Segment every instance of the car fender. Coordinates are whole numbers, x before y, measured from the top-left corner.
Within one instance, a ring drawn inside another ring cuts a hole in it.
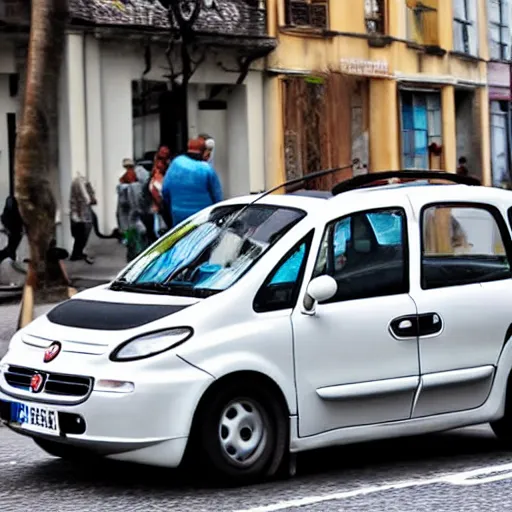
[[[497,367],[492,389],[489,400],[494,406],[495,412],[492,417],[496,419],[504,416],[508,382],[512,369],[512,338],[508,338],[505,342],[497,362]]]
[[[235,373],[243,371],[254,372],[258,373],[271,379],[281,390],[288,406],[290,415],[297,415],[297,408],[295,386],[293,375],[287,375],[276,365],[267,359],[255,353],[241,350],[228,352],[203,359],[197,362],[189,359],[190,356],[179,356],[184,360],[213,376],[217,380]]]

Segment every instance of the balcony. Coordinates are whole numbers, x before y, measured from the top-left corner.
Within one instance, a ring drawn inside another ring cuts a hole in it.
[[[290,27],[316,29],[325,30],[329,27],[328,18],[329,6],[327,0],[286,0],[286,25]]]

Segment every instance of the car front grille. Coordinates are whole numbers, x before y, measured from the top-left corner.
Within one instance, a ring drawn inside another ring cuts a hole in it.
[[[34,375],[39,374],[44,378],[44,384],[40,392],[50,395],[76,397],[78,398],[87,396],[91,391],[93,383],[93,379],[89,377],[43,372],[23,367],[15,366],[10,365],[4,372],[5,381],[12,387],[26,391],[30,391],[30,384]]]

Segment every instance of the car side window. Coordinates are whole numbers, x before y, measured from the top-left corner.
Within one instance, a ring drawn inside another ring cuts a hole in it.
[[[254,310],[259,313],[294,308],[296,304],[313,235],[313,230],[288,252],[268,277],[265,282],[256,295],[253,306]]]
[[[405,211],[399,207],[366,212],[359,212],[330,223],[326,228],[315,267],[313,277],[329,275],[335,279],[338,285],[337,293],[328,303],[407,293],[409,289],[408,258],[406,223]]]
[[[500,213],[480,206],[454,205],[433,205],[423,210],[422,219],[422,268],[421,285],[423,289],[432,289],[512,278],[510,263],[505,248],[506,226]]]

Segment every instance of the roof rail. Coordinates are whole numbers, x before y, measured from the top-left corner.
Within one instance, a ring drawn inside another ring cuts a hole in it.
[[[458,175],[457,174],[443,171],[421,170],[391,170],[387,171],[377,172],[358,176],[339,183],[332,188],[332,192],[333,196],[361,188],[366,187],[381,181],[393,179],[412,181],[417,180],[445,180],[453,183],[474,186],[480,186],[481,182],[476,178]]]

